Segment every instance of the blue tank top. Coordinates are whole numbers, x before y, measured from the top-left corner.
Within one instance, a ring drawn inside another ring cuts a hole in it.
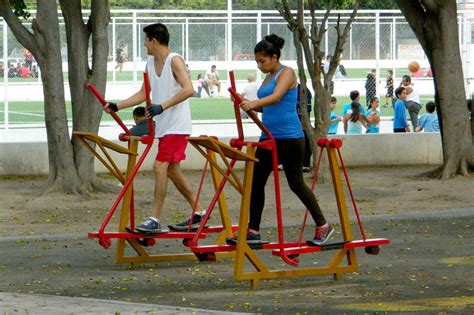
[[[288,90],[279,102],[272,105],[267,106],[263,108],[262,121],[275,139],[291,139],[304,137],[302,126],[297,114],[296,109],[297,95],[298,91],[297,86]],[[261,85],[257,93],[259,99],[272,94],[276,86],[276,82],[275,79],[283,69],[283,65],[275,74],[267,85]],[[262,133],[261,139],[266,139],[266,136]]]

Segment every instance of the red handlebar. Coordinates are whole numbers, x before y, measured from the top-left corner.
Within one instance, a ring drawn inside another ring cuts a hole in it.
[[[90,91],[94,94],[104,108],[106,108],[107,102],[104,98],[91,83],[88,83],[87,86]],[[109,111],[111,115],[114,119],[120,126],[122,128],[126,135],[130,135],[130,132],[118,115],[113,111]]]

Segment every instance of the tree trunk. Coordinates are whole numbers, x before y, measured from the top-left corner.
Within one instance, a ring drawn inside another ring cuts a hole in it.
[[[41,70],[41,74],[45,104],[45,119],[48,143],[49,175],[44,191],[56,189],[64,190],[77,194],[80,190],[80,181],[74,165],[74,156],[68,128],[64,94],[62,64],[60,48],[59,22],[56,1],[52,0],[37,0],[38,8],[36,17],[31,24],[35,34],[30,33],[13,13],[9,1],[4,0],[0,1],[0,12],[7,22],[18,41],[26,48],[30,50],[36,59]]]
[[[451,178],[458,174],[469,176],[468,164],[473,165],[474,160],[473,155],[474,150],[472,134],[470,130],[469,121],[466,109],[466,98],[461,59],[459,48],[459,37],[452,34],[458,34],[457,13],[456,1],[443,1],[439,0],[431,1],[418,1],[396,0],[400,8],[420,42],[429,60],[433,73],[436,93],[435,98],[439,112],[443,152],[443,166],[439,170],[439,177],[444,178]]]
[[[85,86],[89,79],[101,93],[105,95],[105,85],[107,73],[107,64],[108,46],[107,27],[110,18],[108,1],[91,1],[91,14],[88,24],[84,24],[80,0],[61,0],[60,2],[66,26],[66,33],[68,52],[69,79],[73,116],[73,131],[87,131],[97,134],[102,113],[102,108],[93,95]],[[74,150],[75,164],[79,175],[85,188],[89,191],[102,187],[96,176],[94,168],[94,156],[74,137],[72,141]],[[88,57],[89,40],[91,36],[93,49],[92,62],[92,70],[89,65]]]
[[[310,35],[308,35],[304,22],[304,0],[297,1],[298,11],[296,19],[291,11],[288,1],[284,0],[276,6],[281,15],[287,22],[289,28],[293,34],[294,43],[297,53],[297,60],[300,82],[302,90],[306,87],[306,76],[304,70],[303,57],[312,82],[312,86],[315,93],[314,112],[315,122],[315,126],[312,128],[306,109],[306,100],[300,93],[300,109],[303,127],[309,139],[313,156],[313,166],[319,153],[319,148],[316,143],[317,139],[327,137],[327,133],[330,125],[330,112],[331,88],[333,77],[338,67],[340,56],[343,50],[343,47],[348,37],[351,25],[357,13],[360,4],[360,0],[356,0],[354,4],[354,8],[344,27],[340,24],[340,18],[338,18],[336,26],[337,36],[337,40],[328,73],[322,73],[322,60],[324,57],[324,52],[321,47],[323,36],[326,31],[325,26],[333,5],[333,1],[327,1],[327,10],[319,26],[316,16],[316,7],[314,1],[308,2],[311,19]],[[321,171],[317,179],[324,183],[330,172],[324,171],[327,167],[321,166]],[[324,79],[324,83],[321,83],[321,75]],[[326,159],[322,159],[325,164]]]

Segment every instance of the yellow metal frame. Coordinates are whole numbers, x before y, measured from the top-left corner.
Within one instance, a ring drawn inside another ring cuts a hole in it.
[[[136,165],[138,154],[138,145],[140,141],[140,137],[126,136],[125,137],[129,144],[128,148],[123,147],[115,143],[105,139],[95,134],[87,132],[75,132],[73,133],[110,172],[113,175],[123,184],[127,181]],[[150,255],[138,239],[117,237],[117,242],[115,259],[116,263],[126,263],[137,264],[145,262],[159,262],[189,260],[197,260],[196,256],[193,252],[187,253],[179,253]],[[212,179],[215,187],[218,187],[225,173],[219,168],[215,154],[216,150],[223,157],[227,154],[232,156],[237,154],[236,150],[221,143],[217,144],[215,139],[207,138],[212,140],[206,155],[211,164]],[[223,227],[223,231],[216,237],[215,244],[224,244],[226,238],[232,236],[232,229],[223,191],[221,192],[218,201]],[[118,229],[119,232],[126,233],[126,228],[129,224],[130,206],[132,201],[133,191],[133,183],[127,190],[124,195],[120,212],[120,217]],[[128,156],[127,163],[127,168],[124,175],[120,170],[107,150],[108,149]],[[136,253],[136,256],[126,256],[126,252],[127,242]],[[191,137],[190,141],[195,147],[200,142],[204,143],[207,140],[201,138],[197,139],[195,143]],[[233,253],[219,253],[218,258],[233,256]],[[96,144],[103,154],[105,158],[96,151],[91,142]],[[231,170],[232,175],[236,176],[235,170]],[[161,238],[159,234],[153,238]],[[226,159],[226,165],[230,165]]]
[[[326,266],[294,269],[288,270],[270,270],[258,256],[254,250],[247,245],[245,237],[238,237],[234,271],[234,280],[239,281],[250,280],[252,289],[257,287],[261,279],[268,279],[283,278],[301,276],[326,275],[332,274],[336,280],[341,274],[356,272],[358,269],[355,250],[354,248],[350,249],[342,248],[336,251],[330,262]],[[327,148],[330,170],[332,176],[334,189],[336,197],[342,232],[344,240],[349,242],[353,240],[348,213],[343,190],[339,165],[337,160],[336,149],[328,146]],[[249,214],[250,194],[246,195],[242,198],[242,202],[240,214],[238,235],[246,235],[248,226]],[[243,186],[247,189],[251,189],[252,176],[253,170],[253,162],[247,162],[245,167],[244,182]],[[252,264],[256,271],[244,271],[246,259]],[[347,258],[347,264],[343,265],[344,258]]]

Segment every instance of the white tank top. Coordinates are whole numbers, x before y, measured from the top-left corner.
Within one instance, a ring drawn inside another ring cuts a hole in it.
[[[170,53],[167,58],[160,76],[157,75],[155,69],[154,56],[148,56],[147,63],[147,71],[149,76],[151,91],[151,100],[153,104],[161,104],[174,96],[182,87],[174,78],[171,67],[171,62],[174,56],[180,58],[182,57],[175,53]],[[181,134],[190,135],[192,131],[191,113],[190,112],[189,101],[187,98],[186,100],[174,106],[163,111],[163,113],[154,117],[155,125],[155,138],[160,138],[169,134]]]
[[[409,85],[412,89],[412,93],[406,96],[406,101],[412,101],[416,103],[420,104],[420,98],[418,90],[413,85]]]

